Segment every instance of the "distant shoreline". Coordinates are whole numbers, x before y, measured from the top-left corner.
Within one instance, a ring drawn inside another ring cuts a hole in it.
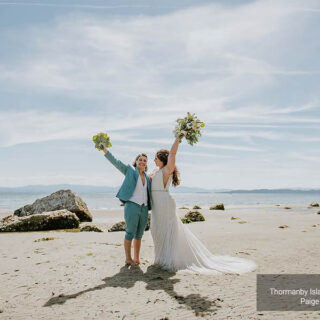
[[[228,194],[237,193],[257,193],[261,194],[272,193],[291,193],[289,194],[296,193],[305,193],[320,194],[320,190],[315,189],[305,190],[286,189],[258,189],[254,190],[237,190],[225,191],[215,192],[218,193],[230,193]]]
[[[30,185],[18,187],[0,187],[0,193],[23,193],[27,194],[30,193],[35,194],[52,193],[58,190],[65,189],[70,189],[75,192],[93,194],[115,194],[120,186],[113,187],[103,186],[75,185],[62,184],[60,185]],[[209,194],[215,193],[232,194],[241,194],[239,193],[248,194],[276,194],[280,193],[285,194],[285,193],[290,194],[294,193],[297,194],[320,194],[320,189],[310,188],[288,188],[266,189],[268,188],[260,189],[207,189],[195,187],[191,187],[179,186],[179,187],[171,189],[171,193],[176,193]]]

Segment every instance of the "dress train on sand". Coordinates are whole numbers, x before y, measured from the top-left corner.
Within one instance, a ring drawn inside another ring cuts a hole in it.
[[[169,179],[165,188],[163,184],[163,179],[162,170],[160,169],[152,176],[152,204],[151,229],[155,250],[155,264],[167,270],[172,271],[182,270],[206,274],[213,274],[232,273],[241,274],[252,271],[257,267],[253,261],[236,257],[219,255],[213,255],[195,235],[189,230],[188,226],[184,225],[176,213],[176,204],[169,192],[169,186],[172,181],[172,174]]]

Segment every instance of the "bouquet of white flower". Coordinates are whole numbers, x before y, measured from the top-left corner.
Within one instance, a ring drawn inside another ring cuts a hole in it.
[[[178,123],[174,130],[175,136],[175,137],[179,137],[180,142],[181,142],[184,135],[181,131],[185,131],[187,132],[185,137],[188,143],[193,146],[193,144],[198,142],[199,135],[200,137],[201,135],[201,130],[205,125],[204,123],[199,120],[195,114],[190,114],[190,112],[188,112],[186,117],[177,119],[176,122]]]
[[[103,147],[100,146],[100,143],[104,143],[107,149],[108,148],[112,146],[112,145],[110,141],[110,138],[107,133],[99,132],[101,133],[97,133],[99,134],[93,136],[93,139],[92,139],[95,144],[95,148],[99,150],[99,151],[103,150]]]

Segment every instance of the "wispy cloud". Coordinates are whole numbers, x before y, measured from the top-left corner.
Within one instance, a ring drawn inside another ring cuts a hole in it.
[[[116,5],[112,6],[100,5],[96,5],[74,4],[49,3],[33,2],[0,2],[0,6],[30,6],[51,7],[72,8],[93,9],[118,9],[139,8],[149,8],[152,6],[144,5]]]
[[[320,9],[318,8],[299,8],[298,10],[309,12],[313,12],[317,13],[320,12]]]
[[[301,132],[291,133],[278,131],[272,130],[274,131],[241,130],[232,130],[222,131],[214,130],[210,132],[206,132],[206,137],[212,138],[216,140],[223,138],[224,139],[231,139],[242,140],[248,143],[253,143],[253,140],[257,138],[262,139],[274,141],[285,141],[308,142],[320,142],[320,137],[309,136],[309,133]],[[313,129],[319,129],[313,133],[320,134],[320,128],[318,127]],[[300,127],[297,128],[301,129]]]
[[[179,154],[188,156],[192,156],[192,158],[203,157],[213,158],[220,159],[231,159],[235,157],[229,155],[225,155],[217,154],[210,152],[199,152],[199,150],[195,151],[197,152],[193,152],[179,151]]]
[[[242,140],[246,142],[251,144],[253,143],[253,139],[258,138],[260,138],[270,140],[279,140],[282,135],[278,132],[274,131],[254,131],[256,130],[249,131],[237,130],[239,131],[230,130],[226,131],[222,131],[214,130],[216,131],[208,132],[206,133],[206,137],[214,138],[215,140],[223,138],[226,139],[231,139]]]
[[[291,153],[290,156],[291,158],[300,160],[309,162],[318,163],[319,165],[320,161],[320,153],[319,156],[316,156],[294,152],[295,153]]]
[[[273,185],[290,182],[297,185],[307,177],[313,177],[318,164],[314,150],[318,141],[320,116],[318,83],[319,67],[317,36],[317,0],[305,0],[302,9],[300,0],[257,0],[235,5],[217,1],[175,10],[163,10],[151,15],[141,15],[136,11],[154,5],[115,5],[75,4],[68,2],[1,2],[0,6],[39,6],[68,8],[68,14],[58,15],[48,21],[20,24],[0,30],[0,39],[5,49],[0,65],[0,81],[2,101],[0,105],[0,153],[9,157],[19,143],[21,148],[37,147],[29,144],[40,143],[47,150],[58,140],[69,153],[67,146],[82,145],[98,131],[107,131],[114,142],[113,150],[121,157],[131,158],[138,149],[152,153],[159,147],[170,147],[176,118],[183,116],[187,111],[194,112],[206,123],[200,143],[192,150],[185,144],[178,153],[187,163],[179,163],[187,182],[194,186],[194,181],[209,187],[221,187],[221,183],[236,187],[244,183],[253,187],[258,184]],[[31,165],[38,166],[40,157],[36,150],[26,173],[18,177],[12,164],[11,171],[2,169],[1,178],[13,185],[25,180],[36,184],[48,179],[34,168],[34,178],[30,175]],[[83,176],[67,172],[65,176],[74,181],[105,183],[89,167]],[[57,183],[62,176],[52,174],[49,178],[50,182]],[[86,160],[97,161],[89,151]],[[200,173],[189,169],[194,165],[199,166]],[[52,160],[51,167],[60,172],[57,164]],[[115,173],[109,183],[116,183],[118,178]],[[66,164],[73,168],[74,158]],[[304,166],[303,160],[308,161],[309,167]]]
[[[24,112],[0,112],[0,120],[2,124],[0,128],[0,146],[10,146],[23,143],[31,143],[44,141],[77,139],[78,140],[89,139],[99,131],[108,131],[114,141],[127,141],[130,137],[134,137],[140,129],[151,128],[155,125],[157,127],[161,127],[161,124],[167,125],[167,118],[145,116],[138,114],[125,116],[120,116],[80,115],[62,112],[47,112],[28,111]]]
[[[226,97],[233,99],[254,93],[262,88],[273,86],[276,81],[276,74],[309,74],[309,70],[284,70],[283,66],[272,65],[270,52],[266,55],[266,48],[276,41],[277,37],[283,37],[279,31],[289,26],[293,28],[297,11],[292,9],[291,1],[256,1],[240,6],[231,8],[213,4],[185,9],[155,17],[138,16],[103,19],[88,15],[69,15],[58,19],[47,28],[29,30],[28,40],[32,49],[32,55],[26,56],[22,62],[9,65],[0,65],[1,74],[0,79],[6,87],[11,83],[36,91],[52,91],[96,99],[136,99],[140,107],[157,107],[159,95],[165,98],[167,107],[176,107],[179,99],[183,102],[196,103],[195,107],[207,111],[216,111],[217,106],[215,102]],[[299,28],[303,27],[300,22]]]
[[[203,142],[197,147],[202,148],[223,149],[224,150],[242,151],[255,152],[262,152],[265,151],[261,148],[257,148],[248,146],[238,145],[219,144],[209,143],[203,143]]]

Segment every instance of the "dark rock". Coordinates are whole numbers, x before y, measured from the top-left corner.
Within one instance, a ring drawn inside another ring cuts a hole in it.
[[[59,210],[48,212],[39,213],[21,217],[15,216],[10,216],[3,218],[0,222],[0,232],[7,232],[30,231],[42,231],[46,230],[69,229],[78,228],[80,222],[78,218],[75,213],[69,211],[64,209],[65,210]]]
[[[147,224],[145,230],[146,231],[148,231],[150,229],[151,215],[152,214],[148,214],[148,219]]]
[[[109,229],[108,228],[108,232],[124,231],[125,231],[125,221],[121,221],[115,224]]]
[[[92,216],[86,204],[77,194],[70,190],[60,190],[55,192],[50,195],[36,200],[33,204],[29,204],[14,211],[14,215],[20,217],[39,213],[52,211],[61,210],[65,209],[76,214],[81,221],[92,221]]]
[[[310,209],[312,207],[319,207],[319,203],[315,202],[314,202],[309,205]]]
[[[203,209],[199,206],[197,205],[196,205],[192,208],[195,210]]]
[[[192,222],[201,221],[205,221],[205,218],[204,217],[200,212],[196,211],[190,211],[186,214],[185,214],[184,218],[191,220]]]
[[[80,232],[103,232],[103,230],[102,230],[98,227],[97,226],[92,224],[87,223],[85,224],[81,224],[80,227]]]
[[[59,238],[53,237],[45,237],[40,239],[34,240],[34,242],[47,241],[58,239]]]
[[[224,205],[225,204],[222,203],[218,204],[214,206],[210,206],[210,210],[225,210]]]
[[[183,224],[188,224],[193,222],[191,220],[184,217],[182,217],[181,220]]]
[[[125,225],[125,221],[121,221],[115,224],[109,229],[108,228],[108,232],[125,231],[126,226]],[[148,214],[148,219],[147,224],[145,230],[146,231],[148,231],[150,228],[151,214]]]

